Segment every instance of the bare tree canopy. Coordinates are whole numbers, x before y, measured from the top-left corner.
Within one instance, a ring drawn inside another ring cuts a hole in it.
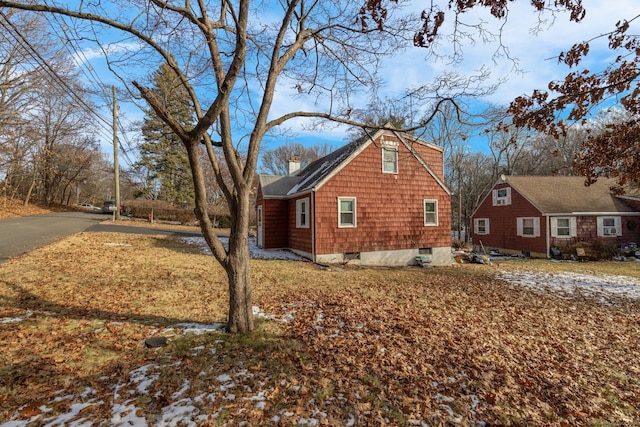
[[[531,95],[517,97],[511,104],[509,109],[515,125],[537,130],[559,138],[565,138],[569,127],[576,123],[585,124],[599,110],[612,104],[619,106],[626,114],[626,120],[617,120],[607,124],[597,132],[590,133],[583,143],[575,160],[575,170],[585,176],[588,183],[594,183],[599,176],[616,178],[619,185],[640,182],[640,87],[640,37],[637,31],[638,16],[623,16],[609,32],[604,34],[594,34],[592,39],[576,41],[569,50],[559,53],[556,61],[567,66],[572,70],[562,80],[550,82],[547,89],[534,91]],[[415,33],[414,45],[431,49],[436,44],[445,22],[452,22],[455,28],[453,37],[449,39],[454,46],[455,56],[462,51],[458,47],[466,40],[488,36],[486,28],[480,23],[468,23],[463,19],[474,9],[485,8],[498,20],[508,20],[510,9],[524,3],[529,3],[534,13],[553,12],[568,12],[570,21],[581,22],[588,13],[581,0],[528,0],[507,2],[502,0],[481,1],[449,1],[441,5],[434,1],[422,14],[422,27]],[[386,16],[386,2],[375,0],[369,2],[361,9],[360,19],[364,25],[373,21],[378,27],[384,27]],[[600,69],[588,69],[583,65],[589,56],[593,44],[604,40],[607,44],[611,59]],[[509,57],[509,50],[502,42],[502,33],[490,34],[501,42],[497,54]]]
[[[153,0],[84,2],[60,1],[0,1],[0,7],[52,14],[63,19],[75,40],[92,41],[104,54],[111,70],[134,97],[141,99],[184,145],[188,155],[193,181],[197,217],[208,245],[228,275],[230,296],[228,328],[232,332],[245,332],[253,329],[248,238],[252,188],[262,141],[294,119],[314,119],[370,128],[366,115],[354,114],[353,98],[360,92],[375,94],[381,83],[378,72],[382,61],[410,46],[431,47],[447,18],[456,21],[450,41],[455,46],[473,37],[465,31],[475,30],[482,34],[483,27],[466,26],[461,17],[475,7],[486,7],[497,19],[505,19],[512,3],[503,0],[463,1],[434,2],[421,16],[400,15],[408,2],[397,0],[349,0],[338,2],[291,0],[269,3],[269,14],[264,13],[265,2],[237,1],[188,2]],[[487,69],[480,69],[471,77],[446,71],[432,82],[408,89],[398,96],[411,104],[409,114],[396,117],[408,126],[404,131],[416,131],[427,126],[445,105],[451,105],[459,118],[459,97],[484,95],[496,89],[486,86]],[[193,121],[188,127],[159,98],[148,78],[150,72],[163,64],[174,73],[186,96]],[[232,222],[229,244],[225,248],[217,237],[207,211],[209,185],[201,151],[204,146],[207,162],[230,209]],[[551,9],[569,11],[573,21],[581,21],[584,11],[579,0],[529,0],[534,12]]]
[[[205,238],[215,257],[228,273],[230,298],[228,324],[229,332],[245,332],[253,329],[248,241],[252,191],[261,143],[264,137],[293,119],[306,118],[331,121],[354,126],[364,125],[350,116],[353,95],[359,91],[374,91],[380,82],[377,71],[381,61],[411,45],[419,17],[400,16],[400,4],[392,3],[386,8],[384,26],[353,25],[362,13],[362,1],[320,2],[292,0],[270,4],[268,14],[264,14],[264,3],[241,0],[237,2],[128,1],[114,0],[109,2],[0,1],[0,7],[26,10],[61,17],[77,40],[92,41],[105,55],[110,68],[134,96],[142,99],[186,147],[193,176],[196,212]],[[165,106],[149,83],[148,74],[163,64],[172,70],[187,96],[194,123],[188,127]],[[208,163],[231,212],[232,222],[228,247],[221,243],[207,214],[208,186],[200,147],[206,148]],[[455,96],[472,91],[471,86],[458,81],[454,90],[413,88],[413,100],[427,106],[424,116],[413,121],[423,127],[442,103],[455,101]],[[313,106],[310,110],[300,110],[303,105]]]
[[[300,168],[304,168],[310,163],[319,158],[327,155],[332,151],[331,146],[327,144],[322,144],[306,145],[299,143],[287,142],[274,149],[264,151],[261,161],[262,169],[269,173],[276,175],[285,175],[289,174],[288,165],[289,160],[293,157],[297,159],[300,163]]]

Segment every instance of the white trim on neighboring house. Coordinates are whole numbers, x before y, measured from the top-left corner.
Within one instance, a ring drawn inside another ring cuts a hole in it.
[[[577,236],[577,218],[574,216],[557,216],[553,215],[555,216],[550,216],[550,235],[552,238],[563,239],[569,239]],[[559,234],[559,230],[563,230],[563,234]],[[564,233],[566,229],[566,234]]]
[[[517,236],[521,237],[530,238],[540,237],[540,217],[516,217],[517,225]],[[525,221],[529,222],[530,219],[532,221],[531,226],[527,226],[526,228],[532,228],[532,234],[525,234]]]
[[[492,206],[506,206],[511,205],[511,185],[506,187],[497,188],[492,190]],[[504,195],[499,194],[504,191]]]
[[[597,235],[600,237],[617,237],[622,236],[622,227],[621,216],[617,215],[609,215],[607,216],[600,216],[596,217],[597,227]]]
[[[489,235],[490,233],[490,219],[488,218],[474,218],[474,226],[473,230],[474,234],[479,235]],[[479,232],[479,227],[480,221],[484,221],[484,228],[485,228],[484,232]]]
[[[310,259],[314,262],[316,262],[316,232],[315,209],[315,192],[310,192],[310,208],[311,216],[310,218],[312,226],[311,227],[311,255]]]

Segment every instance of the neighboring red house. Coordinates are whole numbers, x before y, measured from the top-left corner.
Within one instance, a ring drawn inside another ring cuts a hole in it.
[[[378,131],[370,137],[364,137],[341,148],[297,171],[292,167],[288,176],[260,175],[256,201],[258,246],[267,249],[286,248],[317,263],[338,263],[351,262],[366,265],[409,265],[417,255],[430,256],[433,266],[451,263],[451,217],[450,194],[443,181],[443,148],[398,132]]]
[[[617,244],[632,242],[640,243],[640,198],[627,196],[617,196],[609,190],[614,184],[613,180],[601,179],[590,186],[584,186],[584,177],[528,176],[502,176],[475,211],[472,218],[472,239],[474,243],[499,250],[506,253],[524,253],[536,257],[549,257],[551,246],[562,246],[582,242],[592,243],[598,239]]]

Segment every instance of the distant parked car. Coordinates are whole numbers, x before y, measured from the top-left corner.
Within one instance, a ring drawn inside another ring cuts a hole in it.
[[[78,205],[81,208],[85,210],[89,210],[93,211],[100,210],[100,208],[88,203],[82,203]]]
[[[117,210],[117,206],[115,201],[113,200],[107,200],[106,202],[105,200],[102,208],[102,212],[105,213],[109,213],[113,212]]]

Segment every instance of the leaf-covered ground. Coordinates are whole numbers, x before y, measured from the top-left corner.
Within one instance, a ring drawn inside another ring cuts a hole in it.
[[[539,276],[540,287],[509,283],[509,271],[520,272],[527,264],[419,269],[326,269],[301,261],[257,260],[253,262],[254,301],[259,318],[257,331],[245,336],[230,336],[216,331],[216,324],[224,321],[227,302],[225,272],[197,248],[171,238],[85,232],[0,266],[0,426],[41,425],[493,425],[632,425],[640,423],[640,311],[637,300],[623,296],[604,301],[585,292],[559,292],[551,286],[556,276]],[[168,346],[147,350],[141,343],[151,336],[167,336]],[[624,267],[638,278],[638,263],[623,263]]]
[[[23,201],[14,199],[12,200],[0,195],[0,219],[4,219],[14,217],[42,214],[51,212],[50,209],[41,207],[31,204],[24,206]]]

